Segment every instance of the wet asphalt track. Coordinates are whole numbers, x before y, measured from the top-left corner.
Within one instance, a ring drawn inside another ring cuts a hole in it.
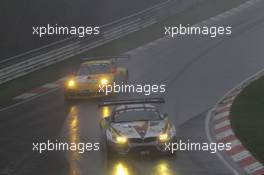
[[[165,97],[166,103],[164,107],[177,127],[179,137],[183,139],[189,139],[193,141],[206,141],[204,126],[205,112],[228,90],[241,81],[264,67],[263,51],[264,37],[263,32],[264,24],[263,1],[245,11],[239,12],[223,21],[219,21],[215,23],[234,24],[233,37],[222,37],[215,39],[196,37],[182,37],[172,40],[162,40],[130,52],[132,59],[125,64],[129,68],[131,82],[143,83],[147,82],[167,84],[167,91]],[[99,100],[85,101],[71,105],[65,104],[61,91],[56,91],[49,94],[14,108],[1,112],[0,124],[1,142],[1,174],[53,174],[84,175],[105,174],[116,175],[123,173],[141,175],[149,174],[158,175],[195,175],[214,174],[218,175],[231,174],[215,155],[205,152],[179,152],[175,158],[171,158],[156,156],[148,156],[128,158],[117,160],[107,160],[104,151],[79,154],[72,152],[48,153],[39,155],[30,151],[32,142],[37,141],[45,141],[49,139],[57,139],[63,141],[101,142],[100,136],[99,119],[102,115],[102,111],[97,106]]]
[[[62,39],[70,36],[60,36],[54,35],[50,37],[42,37],[40,38],[35,35],[32,35],[32,27],[41,26],[47,26],[47,24],[53,25],[58,24],[58,26],[73,26],[77,27],[82,26],[86,27],[89,26],[95,26],[99,25],[100,27],[103,25],[140,11],[164,1],[162,0],[136,0],[132,1],[128,0],[117,0],[113,1],[103,0],[74,0],[76,1],[62,0],[45,1],[39,0],[23,0],[11,2],[7,0],[0,1],[0,9],[1,13],[0,18],[2,22],[1,27],[2,25],[0,36],[1,39],[0,44],[1,45],[0,60],[32,50]]]

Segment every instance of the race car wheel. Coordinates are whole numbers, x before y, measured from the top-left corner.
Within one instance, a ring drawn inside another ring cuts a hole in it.
[[[64,92],[64,100],[67,101],[72,101],[74,100],[70,97],[74,96],[68,92]]]
[[[64,98],[67,102],[70,98],[69,97],[69,94],[66,92],[64,92]]]
[[[108,145],[106,145],[106,153],[107,159],[111,159],[115,158],[115,154],[111,147]]]

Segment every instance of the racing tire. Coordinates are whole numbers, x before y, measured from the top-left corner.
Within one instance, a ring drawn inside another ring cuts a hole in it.
[[[109,145],[106,144],[106,156],[108,160],[114,159],[116,156],[116,154]]]
[[[70,99],[70,97],[68,93],[66,92],[64,92],[64,99],[65,101],[69,101]]]
[[[64,94],[64,101],[69,104],[71,105],[72,104],[76,103],[76,99],[73,99],[72,96],[73,95],[71,95],[66,92]]]

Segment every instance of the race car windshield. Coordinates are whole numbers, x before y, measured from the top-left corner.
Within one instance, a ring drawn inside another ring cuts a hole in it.
[[[110,73],[111,71],[110,65],[108,64],[85,64],[81,65],[81,66],[79,70],[79,73],[77,74],[81,75],[96,74],[101,74]]]
[[[140,111],[136,110],[138,111],[133,110],[135,111],[126,111],[118,113],[114,116],[114,122],[123,122],[140,121],[146,121],[155,120],[159,120],[161,119],[159,113],[155,111],[146,111],[144,110]]]

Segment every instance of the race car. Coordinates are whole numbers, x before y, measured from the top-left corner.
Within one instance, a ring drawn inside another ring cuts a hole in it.
[[[152,104],[157,103],[164,103],[164,98],[150,98],[148,99],[141,99],[114,101],[110,101],[99,104],[100,107],[105,106],[110,106],[115,105],[109,117],[103,118],[100,123],[101,124],[102,132],[105,142],[106,149],[108,154],[116,155],[126,155],[130,152],[142,153],[147,154],[151,152],[156,152],[164,154],[171,154],[170,150],[165,149],[165,144],[171,142],[176,142],[176,130],[174,124],[170,122],[169,117],[165,114],[161,113],[157,107]]]
[[[84,59],[85,61],[80,65],[79,69],[75,75],[69,76],[65,82],[64,89],[64,95],[66,100],[69,99],[83,98],[92,97],[105,96],[106,93],[100,92],[100,88],[114,83],[113,82],[119,83],[122,82],[127,82],[128,76],[128,72],[126,68],[122,67],[118,67],[114,64],[118,58],[126,58],[129,56],[114,56],[110,57],[100,57],[89,59]]]

